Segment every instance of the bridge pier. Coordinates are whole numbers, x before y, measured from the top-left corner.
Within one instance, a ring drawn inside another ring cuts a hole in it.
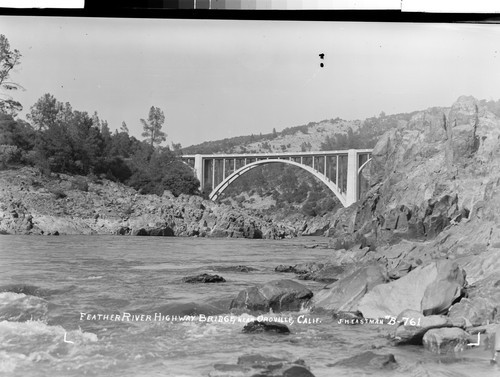
[[[196,154],[194,158],[194,168],[196,176],[200,183],[200,191],[203,191],[204,187],[203,166],[203,158],[201,154]]]
[[[350,149],[348,151],[347,168],[346,196],[347,207],[348,206],[354,203],[358,200],[358,177],[359,179],[358,170],[359,169],[358,162],[358,154],[356,150]]]

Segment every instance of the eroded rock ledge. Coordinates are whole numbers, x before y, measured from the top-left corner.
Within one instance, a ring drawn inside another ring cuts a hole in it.
[[[295,229],[281,223],[277,223],[268,217],[249,214],[239,209],[205,200],[200,197],[183,195],[175,197],[166,191],[162,197],[154,195],[140,195],[132,188],[106,180],[94,180],[84,177],[59,174],[49,177],[41,176],[35,168],[24,167],[19,169],[0,171],[0,232],[10,234],[43,234],[47,235],[68,234],[104,234],[162,236],[190,236],[281,239],[296,236]]]

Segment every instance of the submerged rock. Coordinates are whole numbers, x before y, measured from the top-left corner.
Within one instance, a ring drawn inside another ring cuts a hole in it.
[[[280,265],[275,268],[276,273],[277,272],[290,273],[294,273],[295,271],[295,267],[293,266],[287,265],[289,266],[284,265]]]
[[[299,275],[303,274],[307,274],[316,272],[320,270],[324,267],[324,263],[314,262],[306,262],[308,263],[303,263],[295,265],[294,268],[294,272]]]
[[[298,275],[299,280],[311,280],[325,283],[329,284],[337,281],[340,276],[345,272],[345,266],[334,265],[327,263],[319,269]]]
[[[338,366],[352,368],[364,368],[387,369],[393,369],[398,366],[395,358],[393,354],[385,354],[383,355],[377,354],[371,351],[367,351],[360,354],[340,361],[328,366]]]
[[[338,311],[333,314],[333,318],[336,320],[349,321],[354,321],[363,319],[361,312],[357,311]]]
[[[237,364],[214,364],[214,370],[209,373],[209,377],[255,377],[259,376],[274,377],[314,377],[302,359],[291,362],[284,358],[271,356],[265,356],[258,354],[252,354],[250,355],[244,355],[238,358]]]
[[[284,334],[289,334],[290,332],[289,328],[285,325],[277,322],[270,322],[258,321],[256,320],[245,325],[242,331],[245,333],[251,333],[272,332]]]
[[[236,298],[231,303],[230,308],[239,308],[260,311],[269,311],[270,308],[275,312],[287,310],[300,310],[304,304],[308,302],[313,296],[313,292],[300,283],[288,279],[271,281],[263,285],[247,288],[240,292]]]
[[[466,283],[464,271],[455,263],[448,260],[439,260],[417,268],[398,280],[377,286],[363,297],[359,304],[359,309],[365,317],[378,318],[389,316],[395,316],[405,310],[410,309],[423,313],[425,315],[445,313],[453,302],[459,298]]]
[[[253,271],[257,271],[257,269],[255,268],[243,265],[238,265],[236,266],[214,266],[208,267],[211,269],[216,271],[225,272],[241,272],[245,273]]]
[[[226,282],[226,280],[222,277],[218,275],[212,275],[204,273],[199,275],[194,276],[184,277],[183,280],[186,283],[217,283]]]

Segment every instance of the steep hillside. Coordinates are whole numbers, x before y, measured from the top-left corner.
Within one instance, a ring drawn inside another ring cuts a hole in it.
[[[416,112],[387,115],[382,112],[378,117],[374,117],[363,120],[343,120],[339,118],[308,123],[307,125],[288,127],[280,131],[273,129],[272,133],[255,135],[255,134],[205,142],[201,144],[190,146],[182,149],[183,154],[251,153],[263,153],[267,152],[276,153],[284,151],[289,152],[312,151],[354,148],[372,148],[380,136],[389,129],[403,127]]]
[[[459,98],[449,110],[432,109],[416,114],[405,128],[394,129],[386,133],[377,144],[373,153],[374,159],[371,168],[371,189],[363,200],[345,209],[340,210],[333,216],[328,234],[332,237],[332,246],[336,248],[367,247],[371,250],[366,257],[385,261],[396,274],[404,273],[434,258],[458,259],[467,270],[469,284],[495,271],[500,271],[500,171],[500,118],[491,104],[465,96]]]

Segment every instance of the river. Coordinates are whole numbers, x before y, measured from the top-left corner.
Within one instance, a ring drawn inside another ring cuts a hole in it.
[[[306,311],[279,313],[280,318],[291,318],[290,335],[266,334],[244,334],[241,329],[254,313],[231,312],[227,309],[231,299],[245,287],[281,278],[294,278],[294,275],[275,273],[276,265],[329,260],[329,251],[322,248],[305,248],[306,244],[325,243],[325,238],[306,238],[276,241],[260,240],[151,237],[75,236],[44,237],[32,236],[0,236],[0,370],[0,376],[208,376],[216,363],[235,363],[240,355],[254,353],[304,360],[315,376],[500,376],[500,368],[488,364],[488,352],[481,350],[466,355],[437,357],[417,346],[393,347],[387,344],[386,335],[394,328],[389,325],[341,325],[329,315]],[[336,362],[365,351],[394,354],[398,364],[394,370],[332,366]],[[222,275],[228,282],[216,284],[189,284],[182,281],[183,277],[205,272]],[[242,265],[257,269],[249,272],[230,271],[223,268]],[[315,292],[324,284],[306,281],[306,285]],[[196,315],[183,317],[194,311]]]

